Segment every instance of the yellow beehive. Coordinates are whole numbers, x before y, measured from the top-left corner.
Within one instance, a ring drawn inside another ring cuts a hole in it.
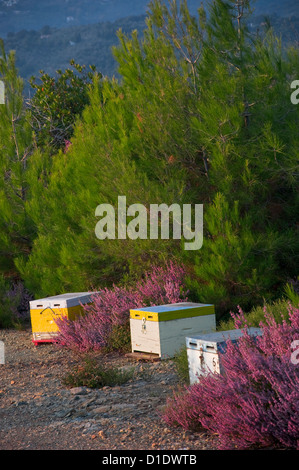
[[[33,340],[34,344],[37,344],[41,342],[53,342],[58,332],[58,327],[55,320],[64,317],[68,319],[73,320],[83,313],[83,309],[82,305],[91,303],[91,298],[94,293],[86,292],[82,292],[80,293],[68,293],[41,299],[30,301],[30,312]]]

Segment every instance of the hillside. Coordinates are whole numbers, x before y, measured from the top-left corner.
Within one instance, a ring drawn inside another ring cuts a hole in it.
[[[111,52],[111,47],[119,42],[115,33],[121,28],[127,34],[136,29],[140,35],[145,27],[145,19],[148,8],[149,0],[129,0],[125,2],[121,0],[51,0],[47,1],[27,0],[0,0],[0,35],[5,41],[6,51],[15,50],[17,67],[25,82],[26,95],[29,89],[28,80],[32,75],[38,76],[40,69],[53,75],[56,70],[68,67],[70,59],[74,59],[77,63],[89,65],[94,64],[101,73],[108,76],[117,75],[117,66]],[[264,16],[271,16],[271,21],[277,33],[281,34],[284,42],[298,43],[299,33],[299,3],[293,0],[286,0],[282,2],[275,0],[255,0],[254,5],[254,11],[251,26],[254,30],[263,28]],[[202,2],[206,6],[210,0],[187,0],[190,11],[193,15]]]
[[[10,33],[8,37],[5,41],[6,50],[16,50],[16,63],[20,74],[26,81],[33,75],[37,75],[41,69],[50,74],[54,74],[57,69],[64,69],[69,65],[69,61],[74,58],[77,63],[89,65],[94,64],[101,73],[105,75],[111,76],[117,72],[115,62],[111,52],[111,47],[119,42],[116,33],[120,28],[129,35],[132,30],[137,29],[141,34],[145,26],[145,16],[136,16],[126,18],[112,23],[108,22],[91,25],[76,26],[58,29],[47,26],[38,31],[33,30],[29,31],[23,30],[17,33]]]
[[[93,24],[100,22],[113,21],[127,16],[145,14],[147,1],[143,0],[136,0],[124,2],[121,0],[51,0],[46,1],[26,0],[9,0],[11,1],[0,0],[0,35],[3,36],[10,32],[17,32],[24,29],[29,30],[39,30],[46,25],[57,28],[80,25]]]
[[[33,75],[38,76],[40,70],[43,70],[51,75],[55,74],[56,70],[68,68],[70,59],[74,59],[77,63],[89,65],[93,64],[104,75],[110,76],[117,75],[117,65],[111,52],[111,47],[118,44],[117,32],[120,28],[129,36],[132,30],[137,30],[141,37],[145,26],[145,15],[127,17],[113,22],[105,22],[94,24],[57,28],[46,26],[37,31],[33,30],[28,31],[22,30],[16,33],[9,33],[5,41],[6,51],[16,50],[16,63],[20,74],[25,81],[25,90],[28,95],[29,89],[28,79]],[[295,45],[299,45],[299,17],[282,18],[275,15],[270,18],[276,33],[282,36],[283,42]],[[257,16],[252,18],[250,25],[253,30],[263,30],[264,16]]]
[[[109,21],[113,22],[122,18],[134,15],[137,16],[146,14],[148,4],[150,0],[129,0],[125,2],[122,0],[49,0],[45,1],[31,0],[0,0],[0,36],[4,37],[10,32],[17,32],[24,29],[29,30],[39,30],[46,25],[57,28],[82,25],[92,24]],[[293,0],[285,0],[282,2],[278,0],[256,0],[254,5],[255,11],[255,15],[265,15],[276,14],[282,17],[299,16],[299,5],[297,1]],[[210,0],[187,0],[190,11],[194,13],[201,3],[207,5]]]

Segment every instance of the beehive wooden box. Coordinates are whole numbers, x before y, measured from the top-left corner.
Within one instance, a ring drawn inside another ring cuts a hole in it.
[[[186,342],[190,384],[192,385],[200,380],[200,377],[204,376],[211,372],[221,374],[224,372],[221,363],[221,355],[225,350],[228,337],[235,344],[242,335],[244,330],[236,329],[205,334],[203,335],[195,335],[191,337],[186,337]],[[261,334],[261,328],[248,328],[249,334],[255,336]]]
[[[82,305],[91,303],[91,298],[94,293],[86,292],[79,293],[68,293],[41,299],[30,301],[30,313],[33,339],[34,345],[43,342],[52,342],[58,334],[58,327],[55,321],[58,318],[66,317],[68,319],[73,320],[83,313]]]
[[[130,324],[132,353],[147,353],[155,355],[161,358],[173,357],[185,344],[186,338],[190,333],[197,334],[215,331],[216,327],[215,309],[213,305],[187,302],[143,308],[130,310]]]

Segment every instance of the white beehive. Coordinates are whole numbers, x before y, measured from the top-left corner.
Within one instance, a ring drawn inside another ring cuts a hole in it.
[[[190,335],[191,332],[197,334],[211,332],[216,330],[216,322],[214,305],[208,304],[203,304],[197,303],[186,302],[180,303],[130,310],[130,322],[132,353],[149,353],[157,356],[161,358],[171,357],[185,345],[186,336]]]
[[[186,337],[186,342],[190,383],[191,385],[199,381],[200,377],[204,376],[211,372],[221,374],[223,371],[221,364],[221,355],[225,350],[228,337],[235,344],[242,335],[244,330],[239,330],[231,330],[212,333],[201,335],[195,335],[191,337]],[[260,328],[248,328],[249,334],[254,336],[262,334]]]

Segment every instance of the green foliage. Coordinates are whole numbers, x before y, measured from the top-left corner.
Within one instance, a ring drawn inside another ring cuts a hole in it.
[[[92,285],[105,285],[120,281],[129,271],[134,277],[141,273],[158,258],[163,260],[179,251],[180,247],[177,241],[151,240],[97,240],[94,231],[96,223],[95,210],[99,203],[110,203],[117,209],[117,195],[127,195],[127,206],[138,201],[147,206],[151,203],[189,202],[184,193],[184,180],[178,177],[178,172],[183,174],[178,165],[172,165],[169,160],[174,150],[179,155],[175,142],[170,138],[159,143],[159,134],[165,122],[176,126],[178,142],[186,125],[183,116],[176,125],[174,120],[170,121],[168,114],[171,106],[176,108],[176,103],[172,98],[182,87],[177,79],[167,101],[163,102],[162,96],[149,104],[142,86],[135,92],[126,86],[113,81],[104,80],[100,89],[96,79],[90,94],[90,105],[84,110],[82,120],[76,127],[71,147],[65,154],[59,153],[51,159],[51,174],[44,176],[44,154],[37,152],[32,157],[28,171],[28,180],[37,182],[31,190],[41,197],[34,196],[27,201],[27,209],[40,228],[29,259],[18,259],[18,266],[26,280],[27,286],[39,295],[88,288]],[[145,136],[151,128],[150,123],[142,130],[139,114],[143,105],[149,107],[149,114],[153,124],[157,110],[162,114],[158,129],[154,128],[152,138]],[[153,74],[146,68],[145,77],[149,84],[154,81]],[[155,81],[163,80],[156,72]],[[157,155],[157,160],[152,158],[154,151]],[[166,90],[167,81],[160,91]]]
[[[134,371],[132,370],[123,371],[112,367],[106,367],[99,363],[96,359],[86,356],[78,365],[74,367],[72,371],[67,374],[63,377],[62,383],[69,387],[73,387],[84,386],[90,388],[101,388],[105,386],[109,386],[122,385],[131,379]]]
[[[110,351],[118,351],[122,353],[126,353],[131,352],[131,346],[130,323],[128,319],[124,324],[118,325],[113,325],[110,337],[108,339],[108,344],[105,349],[109,352]]]
[[[190,385],[189,372],[188,357],[187,350],[186,346],[182,347],[174,356],[173,359],[179,379],[182,384]]]
[[[85,75],[85,70],[59,72],[56,80],[42,73],[42,84],[37,86],[31,107],[32,117],[36,111],[36,148],[28,160],[17,187],[25,190],[16,225],[11,225],[10,239],[4,226],[0,231],[7,247],[11,247],[13,235],[19,239],[26,227],[25,216],[32,226],[29,251],[15,250],[12,257],[27,287],[38,297],[69,291],[81,291],[134,280],[141,277],[150,266],[174,258],[188,266],[188,283],[192,299],[215,304],[217,313],[225,313],[239,304],[247,311],[264,301],[271,302],[280,297],[287,280],[296,276],[298,261],[298,143],[299,109],[290,102],[290,84],[299,70],[299,57],[297,53],[283,49],[271,29],[264,36],[252,34],[246,25],[250,2],[218,1],[212,3],[208,15],[202,8],[196,17],[191,16],[186,2],[171,1],[168,8],[162,2],[154,1],[149,4],[150,11],[142,38],[135,30],[129,35],[124,31],[118,31],[119,44],[113,50],[121,80],[102,78],[97,74]],[[98,204],[109,203],[117,210],[118,195],[127,197],[127,205],[140,202],[149,210],[150,204],[204,204],[204,240],[202,250],[185,252],[180,240],[121,239],[99,241],[95,235],[96,218],[95,211]],[[3,188],[12,187],[13,180],[6,166]],[[13,195],[4,199],[10,210],[6,218],[12,220]],[[71,137],[72,146],[63,149],[62,141]],[[7,119],[3,128],[10,139]]]
[[[3,275],[0,275],[0,328],[8,328],[20,326],[21,324],[18,317],[18,309],[21,299],[21,295],[12,295],[11,286],[9,282],[5,279]]]
[[[40,73],[40,79],[41,83],[37,84],[34,76],[30,80],[30,85],[35,91],[34,96],[29,100],[28,104],[31,111],[31,124],[35,134],[37,146],[42,147],[48,143],[54,152],[64,147],[66,142],[72,137],[75,120],[81,115],[84,108],[88,103],[88,89],[96,70],[94,66],[90,66],[91,71],[87,72],[84,67],[78,64],[72,59],[69,64],[75,69],[67,68],[65,71],[57,70],[57,78],[52,77],[48,74],[41,70]]]
[[[23,88],[23,83],[17,72],[15,65],[15,55],[11,51],[7,56],[4,49],[3,41],[0,41],[0,79],[5,83],[5,104],[0,104],[0,225],[0,272],[8,272],[15,275],[14,258],[20,254],[27,253],[30,247],[30,238],[32,231],[30,219],[25,210],[25,194],[26,190],[25,175],[27,164],[31,151],[32,136],[27,112],[24,107],[22,92]]]
[[[264,296],[269,302],[281,294],[282,286],[288,272],[295,272],[298,261],[298,240],[296,222],[298,203],[296,167],[298,169],[297,134],[293,131],[298,125],[298,110],[290,105],[289,78],[294,75],[299,67],[286,58],[271,30],[264,39],[252,37],[248,32],[242,15],[238,15],[239,21],[233,22],[237,4],[232,1],[225,4],[219,0],[212,5],[210,20],[206,26],[207,40],[203,48],[203,57],[199,64],[200,84],[202,91],[199,108],[199,118],[194,119],[194,124],[201,134],[201,140],[208,154],[210,189],[211,203],[206,207],[204,245],[196,257],[194,270],[196,277],[190,280],[190,287],[202,301],[216,302],[220,313],[240,304],[247,309],[262,301]],[[224,36],[226,43],[222,48]]]
[[[299,278],[298,276],[296,280],[289,281],[286,285],[284,289],[284,292],[289,301],[296,307],[299,306]]]
[[[249,325],[253,327],[260,327],[260,322],[264,322],[265,318],[265,309],[273,314],[275,320],[279,325],[282,321],[282,319],[287,319],[289,310],[290,302],[284,299],[280,299],[272,303],[268,303],[264,302],[264,304],[256,306],[246,313],[245,312],[245,317],[247,320]],[[235,328],[234,324],[234,320],[231,318],[223,318],[219,323],[216,330],[222,331],[231,330]]]

